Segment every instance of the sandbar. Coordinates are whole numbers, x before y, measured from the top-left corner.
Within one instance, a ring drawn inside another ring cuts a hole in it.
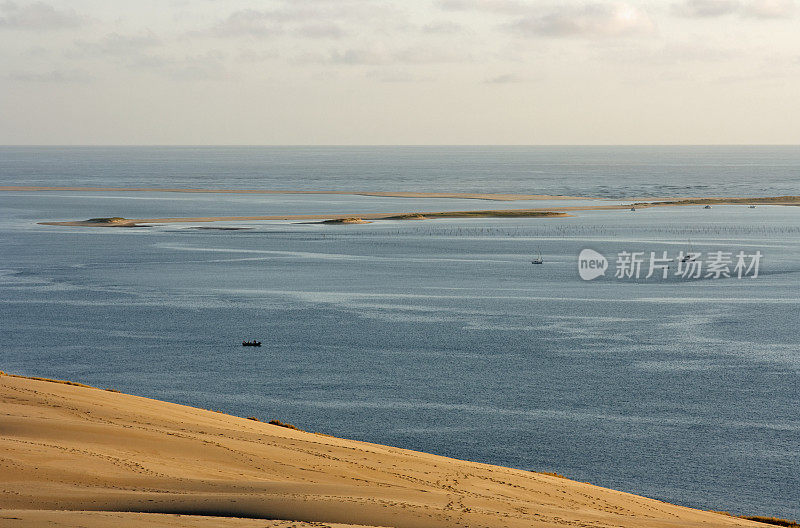
[[[97,192],[166,192],[191,193],[289,194],[321,194],[374,196],[378,197],[475,199],[496,201],[575,200],[596,201],[596,203],[558,207],[551,204],[546,208],[495,209],[474,211],[411,211],[388,213],[366,213],[352,212],[344,214],[319,213],[315,214],[180,217],[148,218],[131,219],[116,217],[81,220],[38,222],[43,225],[101,227],[146,227],[152,224],[199,222],[281,221],[317,221],[328,224],[361,224],[376,220],[420,220],[438,218],[541,218],[573,216],[568,212],[699,205],[767,205],[800,206],[800,196],[754,197],[716,197],[662,198],[609,204],[604,198],[559,196],[527,194],[390,192],[371,192],[347,191],[198,189],[158,188],[65,187],[13,186],[0,186],[0,191],[74,191]]]

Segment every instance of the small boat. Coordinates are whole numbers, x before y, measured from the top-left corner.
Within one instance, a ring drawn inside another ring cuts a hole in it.
[[[694,262],[698,258],[699,254],[694,252],[692,246],[691,242],[689,239],[688,249],[685,253],[681,252],[683,256],[675,259],[676,262],[686,263],[687,262]]]
[[[634,211],[636,211],[636,208],[635,207],[631,207],[630,211],[636,212]]]
[[[711,205],[707,205],[703,208],[706,209],[710,209],[712,208]]]
[[[751,209],[755,209],[756,207],[756,205],[750,205],[749,208]]]
[[[543,259],[541,253],[541,251],[539,251],[538,254],[539,255],[530,262],[533,264],[543,264]]]
[[[245,346],[260,347],[262,342],[254,340],[252,341],[244,341],[242,342],[242,346]]]

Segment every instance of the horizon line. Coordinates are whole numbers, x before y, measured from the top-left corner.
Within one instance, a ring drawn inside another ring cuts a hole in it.
[[[531,144],[454,143],[428,144],[399,143],[395,144],[319,144],[283,143],[268,144],[204,143],[193,144],[187,143],[142,144],[134,143],[83,144],[33,143],[0,144],[0,148],[23,147],[85,148],[118,147],[144,148],[155,147],[194,148],[210,147],[215,148],[223,147],[298,148],[316,147],[321,148],[355,148],[374,147],[378,148],[395,147],[408,147],[412,148],[429,147],[519,147],[527,148],[532,147],[800,147],[800,143],[686,143],[652,143],[573,143]]]

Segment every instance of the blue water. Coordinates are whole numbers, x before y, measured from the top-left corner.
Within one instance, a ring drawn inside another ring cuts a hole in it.
[[[679,196],[764,196],[800,194],[800,146],[752,147],[330,147],[0,147],[0,185],[153,187],[164,188],[182,187],[224,189],[312,190],[523,193],[612,198]]]
[[[196,230],[201,224],[174,224],[134,230],[40,226],[35,222],[115,215],[134,217],[420,210],[514,207],[519,203],[313,195],[177,195],[165,193],[0,192],[0,368],[11,372],[70,379],[142,395],[264,419],[279,418],[309,430],[526,469],[556,471],[573,478],[695,507],[800,518],[800,350],[796,320],[800,311],[800,208],[726,206],[578,212],[574,218],[449,220],[329,226],[283,222],[229,222],[243,231]],[[325,160],[340,159],[329,170],[326,189],[482,192],[493,191],[606,196],[682,194],[664,189],[692,180],[697,187],[684,194],[742,195],[797,194],[798,151],[790,148],[735,151],[729,181],[718,181],[724,149],[627,149],[470,149],[460,161],[452,149],[0,149],[1,184],[313,189],[323,187]],[[620,281],[610,276],[586,283],[577,276],[577,254],[588,246],[612,258],[620,251],[680,251],[690,246],[697,251],[762,251],[765,259],[756,279]],[[658,181],[644,177],[632,193],[624,183],[639,165],[649,177],[666,167],[670,151],[686,175]],[[531,185],[516,168],[553,173]],[[240,347],[244,338],[262,339],[261,350]],[[589,176],[557,153],[584,160]],[[763,177],[748,187],[744,168]],[[539,248],[546,264],[529,264]],[[597,180],[600,160],[607,164],[603,181]],[[492,166],[493,180],[477,175]],[[611,162],[620,155],[619,180]],[[382,174],[374,173],[386,153]]]

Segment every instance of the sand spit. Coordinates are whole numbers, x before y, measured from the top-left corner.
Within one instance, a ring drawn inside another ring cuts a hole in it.
[[[284,221],[317,221],[312,223],[339,224],[361,224],[376,220],[421,220],[437,218],[515,218],[560,217],[571,216],[568,212],[599,210],[621,210],[635,207],[640,209],[655,207],[700,205],[769,205],[800,206],[800,196],[781,196],[777,197],[730,198],[722,197],[664,199],[657,201],[634,202],[629,204],[603,204],[540,208],[463,211],[412,212],[394,213],[351,213],[334,215],[326,214],[190,217],[135,219],[127,219],[119,217],[97,218],[80,221],[41,222],[41,225],[102,227],[147,227],[151,224],[199,222]],[[568,197],[550,197],[542,195],[473,195],[453,193],[364,193],[337,191],[297,191],[306,194],[358,194],[374,196],[432,197],[445,198],[473,198],[497,200],[546,199],[572,199]],[[106,190],[151,191],[155,189],[139,189],[26,187],[0,187],[0,190]],[[289,191],[237,191],[229,190],[223,192],[289,194]],[[209,190],[161,190],[171,192],[218,192]]]
[[[433,212],[419,213],[412,213],[386,217],[381,219],[388,220],[420,220],[438,218],[520,218],[557,217],[572,216],[562,212],[557,212],[535,209],[523,209],[515,210],[500,210],[466,211]]]
[[[318,223],[325,224],[364,224],[372,222],[366,221],[359,217],[348,217],[344,218],[338,218],[325,220]]]
[[[220,221],[229,222],[281,220],[285,221],[300,220],[318,220],[327,216],[329,218],[322,221],[308,223],[341,224],[365,224],[375,220],[410,220],[436,218],[462,218],[555,217],[571,216],[562,212],[557,212],[541,209],[525,209],[515,210],[457,211],[415,213],[372,213],[356,215],[351,214],[339,215],[320,214],[314,215],[239,216],[217,217],[190,217],[135,219],[126,219],[115,217],[113,222],[104,222],[100,219],[92,219],[83,221],[39,222],[40,225],[98,227],[144,227],[151,224],[216,222]]]
[[[667,528],[765,526],[760,524],[709,512],[695,510],[549,475],[482,464],[296,430],[214,412],[84,386],[0,374],[0,476],[0,525],[5,526],[130,526],[296,527],[349,525],[409,528],[513,528],[578,526],[593,527]]]
[[[667,206],[706,205],[774,205],[795,206],[800,205],[800,196],[789,196],[769,197],[747,198],[731,198],[717,197],[695,198],[676,198],[653,201],[639,202],[632,204],[638,207]]]

